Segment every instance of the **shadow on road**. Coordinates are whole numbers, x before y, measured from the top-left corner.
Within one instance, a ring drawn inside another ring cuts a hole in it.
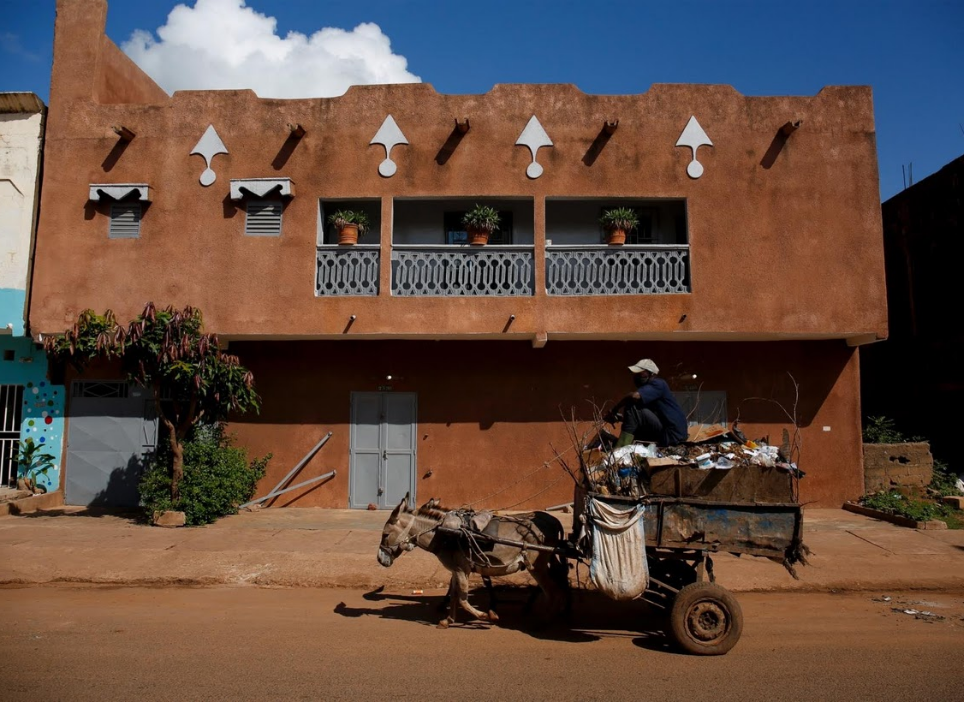
[[[585,643],[613,637],[632,638],[634,645],[657,651],[672,651],[671,644],[665,633],[665,618],[659,610],[641,601],[615,602],[596,592],[579,590],[573,592],[572,613],[566,617],[561,615],[547,621],[539,598],[531,614],[525,610],[531,591],[525,588],[495,586],[499,621],[492,623],[471,619],[468,613],[459,608],[455,627],[484,630],[496,627],[519,631],[538,639],[575,643]],[[370,607],[352,607],[341,601],[334,609],[334,613],[347,617],[373,616],[405,621],[434,627],[444,615],[442,608],[444,598],[440,595],[408,595],[385,593],[382,587],[362,595],[365,601],[381,604]],[[470,599],[475,606],[486,609],[487,597],[484,588],[479,587],[470,592]]]
[[[149,524],[150,521],[143,510],[134,508],[99,507],[92,506],[80,509],[73,507],[56,507],[15,515],[21,518],[32,519],[47,517],[102,518],[110,517],[136,524]]]

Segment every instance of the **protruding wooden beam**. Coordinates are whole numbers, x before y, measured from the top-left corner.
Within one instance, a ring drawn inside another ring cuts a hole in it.
[[[126,127],[122,125],[113,125],[112,129],[120,138],[123,142],[129,142],[133,140],[136,135],[133,131]]]
[[[306,129],[300,124],[293,124],[289,123],[287,126],[291,134],[291,137],[298,139],[302,138],[306,133]]]
[[[455,118],[456,129],[459,133],[463,134],[469,131],[470,127],[470,123],[468,118],[461,119]]]
[[[780,127],[779,132],[784,138],[788,137],[799,128],[802,124],[802,120],[795,121],[787,121],[784,125]]]
[[[605,121],[603,129],[606,134],[611,136],[615,132],[617,128],[619,123],[618,119],[610,121],[610,120]]]

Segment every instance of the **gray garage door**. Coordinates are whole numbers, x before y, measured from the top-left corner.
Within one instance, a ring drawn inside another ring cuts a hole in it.
[[[75,381],[72,386],[68,418],[67,455],[65,474],[65,502],[72,505],[109,506],[130,507],[139,503],[137,485],[146,462],[156,447],[157,433],[157,419],[150,390],[123,382]]]

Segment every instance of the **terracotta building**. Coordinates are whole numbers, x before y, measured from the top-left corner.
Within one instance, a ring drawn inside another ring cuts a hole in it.
[[[645,356],[654,359],[697,421],[738,420],[745,434],[779,443],[799,427],[802,501],[831,507],[862,493],[858,347],[887,336],[887,315],[872,96],[868,87],[826,87],[813,97],[746,97],[726,85],[653,85],[645,94],[590,96],[571,85],[497,85],[484,95],[441,95],[428,84],[353,87],[336,99],[261,99],[252,91],[181,91],[169,97],[104,35],[106,1],[59,0],[31,320],[33,335],[59,333],[86,307],[132,319],[147,302],[200,307],[207,323],[255,374],[264,409],[231,424],[251,454],[274,453],[261,495],[272,487],[330,430],[332,438],[297,476],[304,480],[336,469],[335,479],[285,496],[277,504],[336,507],[394,504],[407,491],[451,505],[540,508],[570,500],[573,486],[552,458],[571,451],[565,419],[586,426],[594,411],[631,390],[629,365]],[[65,471],[69,503],[74,416],[112,416],[107,385],[91,389],[89,382],[71,387]],[[466,244],[460,215],[476,204],[491,205],[503,215],[499,232],[484,246]],[[634,208],[641,224],[624,246],[606,245],[598,220],[604,208]],[[372,226],[356,245],[340,245],[327,217],[345,208],[367,212]],[[116,407],[136,408],[139,400],[117,391]]]

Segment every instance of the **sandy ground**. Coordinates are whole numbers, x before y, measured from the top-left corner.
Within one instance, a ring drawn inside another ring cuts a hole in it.
[[[738,596],[746,619],[743,637],[730,653],[721,657],[692,657],[675,652],[662,632],[664,620],[640,603],[617,604],[581,593],[571,625],[534,628],[521,609],[524,592],[505,591],[500,626],[464,622],[446,631],[435,628],[440,590],[414,595],[411,590],[381,591],[238,588],[145,588],[56,585],[0,588],[4,626],[0,632],[0,655],[5,662],[1,696],[6,700],[237,700],[241,699],[598,700],[646,699],[727,700],[841,699],[854,700],[960,699],[964,675],[964,592],[796,593],[743,593]],[[479,590],[472,597],[482,603],[486,596]]]

